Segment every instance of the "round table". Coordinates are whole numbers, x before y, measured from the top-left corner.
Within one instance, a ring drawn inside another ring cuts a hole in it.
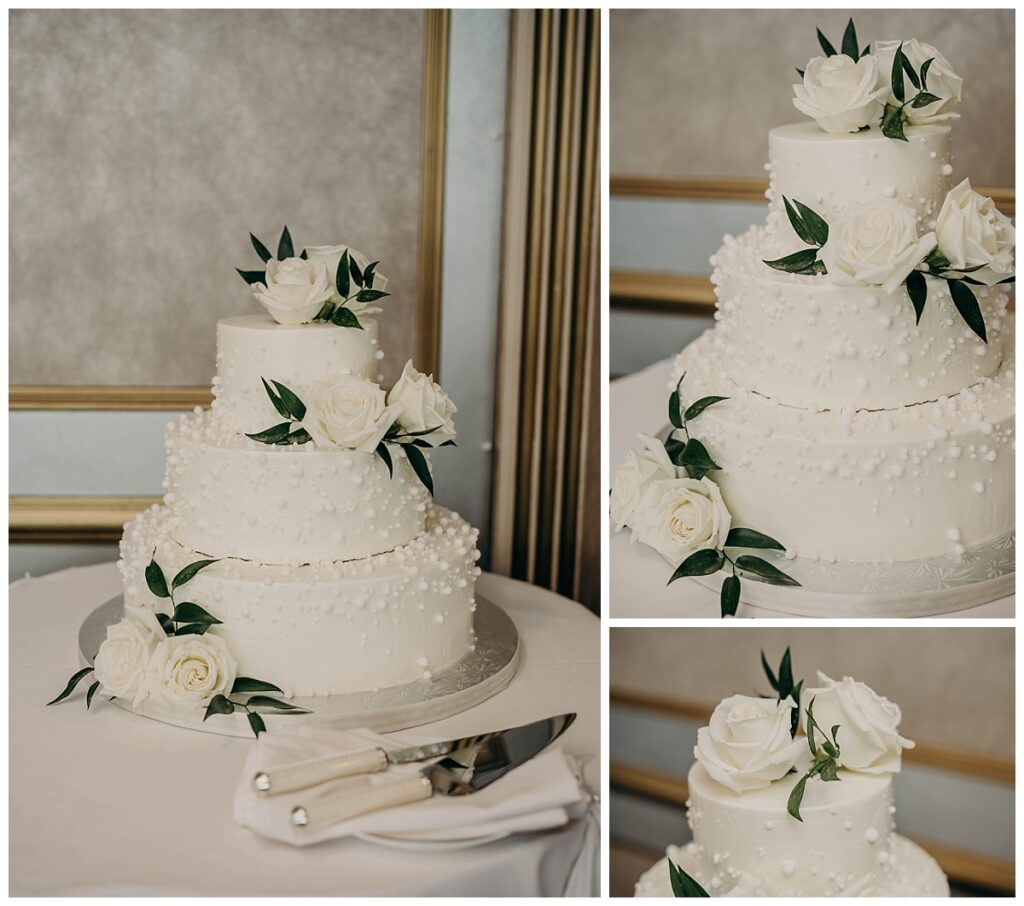
[[[525,896],[598,895],[599,850],[595,811],[556,830],[517,835],[472,849],[446,852],[398,851],[351,838],[300,849],[269,841],[233,823],[232,797],[251,740],[183,730],[133,715],[99,700],[88,713],[80,697],[45,708],[77,667],[77,630],[88,612],[120,592],[120,577],[112,562],[19,581],[10,587],[10,894],[42,896],[285,896]],[[520,670],[507,689],[461,715],[416,729],[445,739],[522,723],[573,709],[579,718],[559,741],[565,751],[581,760],[588,789],[599,791],[600,623],[586,608],[546,590],[487,573],[479,581],[480,592],[501,605],[517,624],[523,644]]]
[[[630,543],[628,529],[616,534],[613,525],[609,548],[609,616],[613,618],[721,618],[719,594],[691,580],[682,580],[666,586],[671,571],[666,563],[654,550],[643,545]],[[667,422],[668,385],[674,360],[668,359],[612,383],[610,389],[610,467],[612,474],[624,460],[629,449],[639,445],[639,434],[656,434]],[[943,618],[1012,618],[1014,614],[1014,597],[1009,597],[956,612],[943,614]],[[785,615],[744,603],[737,614],[744,617],[786,619]]]

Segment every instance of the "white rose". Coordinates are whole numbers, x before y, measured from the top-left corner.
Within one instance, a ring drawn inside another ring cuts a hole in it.
[[[322,260],[304,260],[300,258],[290,258],[283,261],[272,259],[266,263],[266,283],[253,284],[254,295],[278,323],[289,325],[311,323],[333,292],[333,285]]]
[[[670,460],[664,445],[655,438],[641,434],[645,449],[633,449],[628,452],[624,463],[616,473],[610,500],[611,515],[618,531],[627,526],[633,527],[640,502],[653,482],[678,478],[679,472]],[[637,540],[634,532],[633,540]]]
[[[306,247],[306,252],[310,260],[321,260],[326,267],[332,291],[331,300],[337,303],[343,301],[337,291],[336,284],[337,270],[342,254],[347,250],[351,259],[355,261],[361,272],[365,271],[370,262],[364,254],[346,245]],[[357,302],[354,298],[345,306],[358,316],[368,316],[380,313],[382,309],[372,303]],[[385,290],[389,279],[375,270],[372,288],[379,290]],[[355,293],[358,288],[353,285],[350,289],[350,294]]]
[[[301,425],[309,433],[317,447],[329,449],[348,449],[372,453],[400,414],[398,407],[387,405],[385,392],[376,384],[358,376],[343,375],[318,388],[307,402],[307,411]]]
[[[1012,221],[999,211],[992,200],[973,191],[967,178],[947,194],[936,222],[936,233],[939,251],[950,261],[951,269],[956,270],[984,265],[981,269],[970,273],[971,278],[990,286],[1014,274],[1015,229]]]
[[[709,774],[718,782],[737,793],[764,788],[783,777],[810,753],[805,738],[791,736],[792,712],[796,705],[789,696],[783,701],[740,695],[734,695],[722,701],[713,712],[709,726],[699,729],[694,755]]]
[[[951,110],[962,99],[962,78],[955,73],[945,57],[930,45],[912,39],[902,42],[904,55],[919,76],[924,63],[929,59],[933,59],[926,74],[927,92],[941,99],[923,107],[915,108],[909,103],[903,109],[910,124],[919,125],[959,118],[959,114]],[[872,45],[872,53],[877,56],[881,83],[886,87],[889,103],[898,106],[902,104],[891,93],[891,76],[893,60],[901,41],[882,41]],[[905,101],[912,100],[918,91],[904,74]]]
[[[818,676],[819,688],[806,689],[802,696],[805,705],[813,702],[814,721],[826,732],[831,732],[831,726],[838,725],[836,740],[840,749],[839,766],[851,770],[874,774],[899,772],[902,748],[914,748],[914,743],[900,736],[897,729],[901,719],[900,709],[885,698],[878,695],[866,685],[847,676],[839,683],[819,671]],[[806,711],[801,717],[806,730]]]
[[[196,707],[206,704],[214,695],[230,693],[237,673],[237,663],[221,637],[207,634],[168,637],[158,643],[149,661],[147,676],[150,693],[178,706],[188,705]]]
[[[878,64],[874,56],[866,55],[856,61],[842,53],[827,57],[815,57],[806,66],[802,84],[794,84],[794,106],[803,113],[813,118],[824,131],[835,134],[852,133],[880,118],[888,91],[888,85],[880,86]]]
[[[923,236],[918,235],[916,215],[913,209],[892,199],[877,198],[869,203],[834,219],[829,225],[828,240],[818,253],[833,283],[844,285],[879,285],[888,293],[894,292],[911,272],[936,246],[936,235],[930,232]]]
[[[408,360],[399,379],[388,394],[388,404],[400,408],[398,423],[409,433],[431,431],[420,438],[435,447],[455,438],[456,432],[452,416],[458,410],[445,392],[432,378],[417,371]]]
[[[146,669],[151,656],[164,634],[156,620],[150,613],[129,616],[107,629],[106,638],[99,648],[94,664],[94,674],[105,694],[130,700],[137,705],[147,697]]]
[[[731,516],[723,501],[720,490],[714,482],[705,477],[700,480],[677,478],[652,482],[639,503],[634,517],[636,536],[639,541],[652,547],[673,565],[677,565],[697,550],[722,547],[731,527]]]

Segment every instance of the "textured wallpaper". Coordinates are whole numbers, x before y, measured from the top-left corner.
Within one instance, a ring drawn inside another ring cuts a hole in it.
[[[792,105],[792,83],[798,78],[794,70],[821,53],[814,34],[818,25],[838,48],[849,13],[845,10],[708,10],[648,11],[615,10],[610,13],[611,173],[655,177],[764,177],[763,163],[767,160],[767,132],[772,126],[805,119]],[[956,174],[968,175],[976,185],[1014,185],[1014,10],[854,10],[853,15],[861,42],[915,37],[938,48],[964,79],[964,98],[954,136]]]
[[[763,647],[774,670],[787,646],[791,646],[795,679],[805,678],[809,688],[820,668],[834,679],[851,674],[900,706],[903,717],[901,730],[908,738],[938,746],[1014,756],[1014,639],[1012,630],[981,628],[865,629],[845,628],[723,629],[617,629],[610,632],[611,686],[664,695],[714,705],[732,693],[757,694],[770,691],[760,663],[760,651]]]
[[[17,384],[208,384],[213,373],[215,321],[224,316],[261,310],[233,269],[259,263],[246,236],[251,229],[273,249],[285,221],[299,244],[349,243],[383,262],[380,270],[392,278],[381,334],[390,379],[414,350],[424,16],[420,11],[15,11],[10,14],[10,382]]]

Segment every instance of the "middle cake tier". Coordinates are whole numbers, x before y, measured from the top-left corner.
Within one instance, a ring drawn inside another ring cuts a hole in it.
[[[393,550],[422,534],[429,496],[404,455],[393,444],[393,476],[377,454],[340,450],[317,450],[313,445],[279,446],[260,444],[229,430],[215,415],[206,412],[182,417],[167,428],[166,502],[171,512],[167,531],[179,544],[214,558],[234,557],[270,563],[295,565],[358,559]]]

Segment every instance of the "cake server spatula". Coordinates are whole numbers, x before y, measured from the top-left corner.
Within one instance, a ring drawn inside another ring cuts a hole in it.
[[[370,812],[427,799],[436,793],[448,796],[469,795],[485,787],[535,756],[561,735],[575,720],[575,712],[549,718],[518,727],[436,745],[452,745],[447,758],[425,768],[415,775],[390,783],[375,784],[311,800],[292,809],[291,820],[296,827],[316,827],[332,824]],[[389,752],[384,754],[390,764],[394,754]],[[421,760],[406,756],[405,762]],[[414,753],[417,749],[408,749],[401,753]]]
[[[422,761],[483,745],[493,738],[512,733],[522,733],[536,727],[549,727],[553,722],[566,721],[555,736],[566,729],[574,718],[573,714],[545,719],[520,727],[389,751],[381,747],[317,757],[272,768],[255,774],[252,783],[256,791],[265,795],[275,795],[309,787],[343,777],[383,771],[389,766]]]

